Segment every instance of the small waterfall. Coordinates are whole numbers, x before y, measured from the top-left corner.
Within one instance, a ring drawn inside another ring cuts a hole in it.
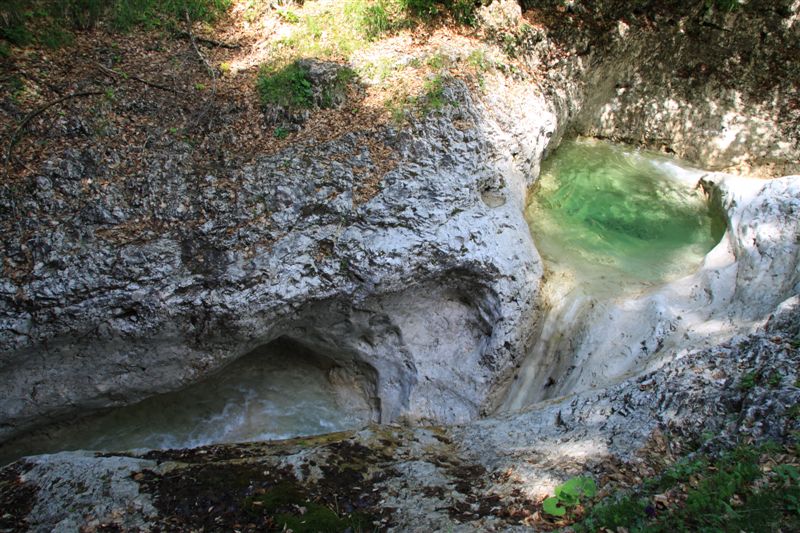
[[[543,317],[537,339],[522,364],[499,409],[515,410],[566,392],[580,380],[593,386],[603,386],[616,371],[613,362],[601,373],[580,364],[589,358],[633,356],[641,347],[616,346],[623,354],[592,354],[593,327],[607,327],[613,310],[696,270],[724,233],[724,222],[713,215],[697,184],[704,173],[661,155],[592,140],[567,141],[544,163],[541,175],[530,196],[526,214],[536,246],[543,258],[546,272],[539,307]],[[618,335],[624,341],[625,331]]]

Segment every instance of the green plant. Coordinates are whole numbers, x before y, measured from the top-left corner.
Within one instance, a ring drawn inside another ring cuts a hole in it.
[[[296,24],[300,22],[300,17],[295,13],[289,9],[285,7],[277,7],[276,11],[279,17],[284,21],[291,24]]]
[[[276,69],[266,66],[262,66],[257,79],[257,89],[262,105],[276,105],[289,108],[310,108],[313,104],[313,92],[308,69],[300,64],[298,60],[282,68]]]
[[[456,23],[467,25],[474,25],[476,22],[475,12],[477,7],[485,2],[482,0],[399,0],[402,8],[414,16],[422,18],[428,18],[435,17],[449,11]]]
[[[383,82],[388,78],[393,75],[395,71],[401,70],[403,66],[396,63],[392,58],[384,57],[380,57],[375,60],[366,62],[360,65],[358,72],[363,78],[374,79],[379,82]]]
[[[479,72],[484,72],[488,70],[492,65],[492,63],[488,57],[483,49],[475,49],[468,55],[467,59],[467,63],[473,68]]]
[[[444,68],[449,62],[449,58],[444,54],[440,52],[438,52],[428,57],[426,63],[432,68],[436,70]]]
[[[341,67],[337,72],[333,82],[322,91],[320,105],[324,108],[333,108],[339,101],[343,100],[347,90],[347,86],[357,77],[355,71],[348,67]]]
[[[6,40],[9,43],[22,46],[27,44],[32,40],[33,36],[27,25],[29,19],[33,17],[33,13],[26,2],[22,0],[8,0],[0,3],[0,39]]]
[[[749,390],[755,387],[756,383],[757,375],[756,371],[752,371],[742,376],[739,385],[739,389],[745,391]]]
[[[283,482],[272,487],[264,494],[249,499],[248,504],[254,510],[267,512],[272,516],[276,525],[284,530],[290,530],[296,533],[309,533],[351,531],[366,531],[372,518],[356,512],[345,514],[310,499],[300,486],[287,482]]]
[[[447,101],[444,95],[444,77],[441,75],[437,75],[432,78],[425,81],[423,88],[424,88],[422,108],[423,113],[427,113],[433,110],[441,109],[447,102]]]
[[[474,26],[477,21],[475,14],[476,6],[475,0],[452,0],[450,3],[450,10],[455,21],[459,24]]]
[[[438,2],[435,0],[400,0],[404,9],[417,16],[433,16],[439,14]]]
[[[388,99],[384,102],[384,105],[389,112],[392,122],[398,125],[402,125],[406,120],[406,112],[413,104],[413,99],[407,95],[403,94],[396,95]]]
[[[529,23],[523,23],[518,28],[514,29],[510,32],[503,33],[501,37],[501,45],[505,53],[510,57],[516,57],[524,52],[525,44],[535,38],[535,30]]]
[[[563,484],[556,487],[554,491],[555,496],[549,497],[543,501],[543,512],[552,516],[560,517],[565,515],[569,509],[578,505],[583,498],[593,498],[596,494],[596,485],[593,479],[586,477],[575,477],[570,479]]]
[[[18,105],[20,100],[24,95],[26,91],[26,86],[22,78],[16,75],[12,75],[4,80],[0,86],[1,89],[10,95],[11,101]]]
[[[590,507],[582,521],[573,527],[578,532],[625,529],[632,532],[710,531],[792,531],[800,528],[800,471],[796,465],[800,449],[795,448],[793,457],[786,457],[791,448],[769,443],[758,446],[739,445],[715,457],[703,454],[692,459],[686,458],[669,469],[656,481],[647,482],[635,491],[617,494]]]
[[[729,500],[748,483],[755,481],[761,474],[760,469],[756,461],[758,454],[752,449],[743,447],[733,451],[732,456],[723,458],[720,465],[688,492],[685,504],[685,512],[691,517],[701,523],[705,522],[710,523],[719,522],[714,515],[724,515],[730,508]]]
[[[73,34],[65,29],[55,24],[50,24],[48,30],[41,32],[37,39],[40,44],[51,49],[56,49],[69,44],[73,42]]]
[[[688,481],[690,477],[704,470],[708,465],[707,459],[700,457],[686,457],[677,461],[658,478],[645,483],[645,487],[660,490],[666,490],[678,483]]]
[[[363,6],[360,13],[358,22],[360,26],[362,33],[368,40],[374,40],[392,28],[392,22],[388,4],[385,0],[378,0],[375,3]]]
[[[634,495],[624,495],[605,502],[592,508],[589,513],[580,524],[575,527],[576,531],[601,531],[605,528],[612,531],[618,531],[622,528],[627,528],[634,531],[638,530],[638,527],[647,516],[648,500]]]
[[[715,8],[721,10],[719,11],[731,12],[739,8],[740,4],[740,0],[706,0],[705,4],[707,9]]]
[[[394,122],[399,125],[405,122],[409,114],[413,113],[419,115],[423,116],[440,109],[449,103],[444,94],[445,80],[444,76],[437,75],[425,81],[422,93],[415,96],[409,94],[403,90],[397,91],[383,103],[389,112]]]
[[[289,136],[289,130],[282,126],[277,126],[274,130],[273,134],[275,138],[280,139],[284,139]]]

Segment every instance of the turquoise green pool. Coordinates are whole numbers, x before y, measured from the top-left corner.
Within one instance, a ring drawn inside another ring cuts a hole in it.
[[[529,198],[526,215],[537,249],[551,268],[571,271],[577,282],[589,280],[606,280],[607,288],[612,290],[620,284],[649,285],[663,283],[690,273],[698,267],[706,253],[718,243],[725,230],[724,219],[712,213],[704,194],[695,186],[702,173],[661,155],[596,140],[565,141],[544,163],[541,174]]]

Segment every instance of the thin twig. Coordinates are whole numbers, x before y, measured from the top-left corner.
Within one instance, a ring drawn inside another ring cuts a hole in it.
[[[116,78],[131,79],[151,87],[176,94],[181,94],[181,91],[144,79],[134,75],[120,73],[106,67],[99,63],[96,63],[96,66],[106,73]]]
[[[214,69],[210,64],[204,55],[200,50],[197,44],[197,39],[194,35],[192,31],[192,24],[191,19],[189,15],[188,8],[185,11],[185,17],[187,25],[187,32],[189,36],[190,41],[194,50],[207,70],[214,80],[216,80],[216,73]]]
[[[177,37],[185,39],[192,39],[192,37],[199,43],[209,46],[224,48],[229,49],[239,49],[242,47],[240,44],[232,43],[228,43],[208,38],[197,36],[193,37],[192,33],[183,31],[179,31],[175,33]]]
[[[54,100],[31,112],[23,119],[11,137],[6,150],[4,165],[5,165],[5,175],[8,176],[8,170],[14,146],[18,143],[26,126],[30,123],[31,120],[48,109],[65,101],[70,99],[104,94],[104,91],[87,91],[85,92],[73,93]]]

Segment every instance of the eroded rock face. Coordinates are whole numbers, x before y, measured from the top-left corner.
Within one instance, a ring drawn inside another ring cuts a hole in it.
[[[622,377],[635,374],[700,346],[713,346],[735,334],[748,331],[786,298],[800,293],[800,262],[798,258],[800,238],[800,176],[765,180],[710,173],[701,179],[713,196],[712,201],[725,216],[728,228],[720,243],[706,255],[703,263],[695,273],[637,296],[596,296],[568,282],[548,289],[552,318],[548,316],[548,326],[522,366],[518,381],[512,382],[502,410],[513,410],[545,400],[593,388],[604,387]]]
[[[587,78],[586,102],[573,127],[582,134],[644,144],[667,150],[715,171],[734,167],[754,175],[781,176],[800,172],[800,124],[799,89],[793,81],[800,76],[800,67],[794,58],[800,51],[800,26],[796,21],[797,3],[783,2],[743,4],[730,11],[712,6],[677,6],[668,2],[643,15],[651,17],[655,27],[626,23],[624,19],[608,24],[607,34],[611,42],[604,57],[594,57],[600,63]],[[602,18],[609,8],[626,9],[612,1],[580,5],[577,9]]]
[[[363,365],[374,375],[380,422],[405,419],[457,422],[477,417],[495,381],[509,366],[527,340],[541,267],[521,214],[529,161],[537,159],[557,122],[540,96],[523,96],[532,112],[515,126],[544,141],[520,148],[520,139],[503,135],[486,106],[476,103],[463,87],[453,85],[448,96],[460,104],[410,131],[384,130],[380,139],[349,135],[325,145],[296,147],[239,170],[221,169],[201,176],[187,174],[179,154],[163,154],[145,162],[146,171],[127,182],[98,185],[105,173],[91,153],[69,153],[51,163],[16,205],[31,214],[19,223],[28,240],[6,233],[7,264],[15,274],[3,279],[0,381],[6,392],[0,402],[2,437],[86,410],[123,404],[189,383],[277,337],[288,336],[343,365]],[[367,202],[356,202],[362,174],[374,170],[369,144],[382,143],[393,151],[397,166],[383,177],[382,190]],[[128,225],[140,225],[133,241],[123,240]],[[528,153],[521,166],[514,158]]]

